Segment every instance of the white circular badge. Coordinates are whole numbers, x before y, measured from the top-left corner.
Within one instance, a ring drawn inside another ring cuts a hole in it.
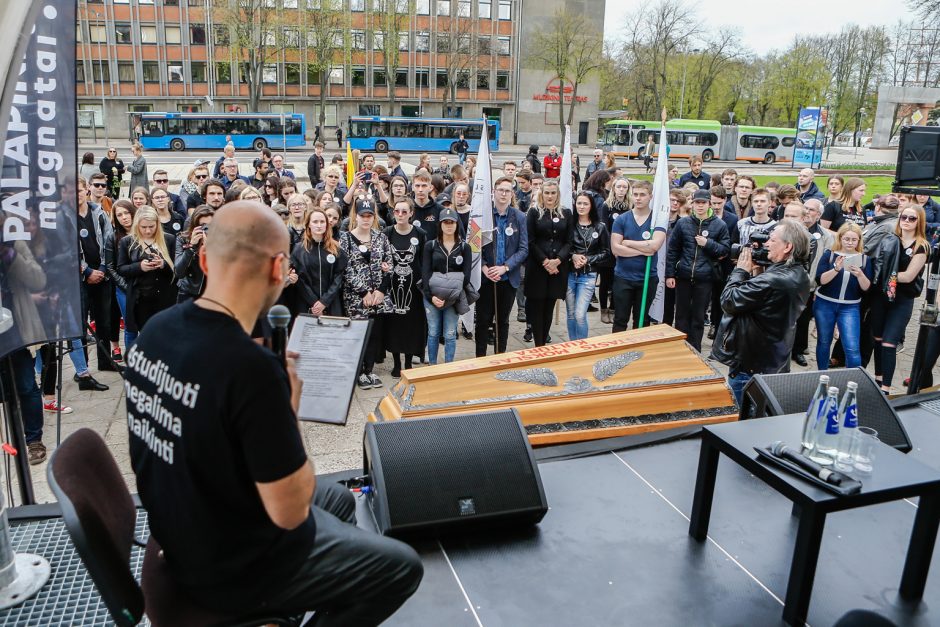
[[[82,228],[79,233],[82,238],[88,237],[89,233],[87,229],[83,228]]]
[[[620,216],[620,214],[615,212],[615,213],[612,214],[613,221],[619,218]]]
[[[332,254],[328,254],[326,258],[326,259],[329,264],[333,264],[336,260],[336,257]]]
[[[367,253],[369,249],[367,245],[361,244],[358,248],[361,253]]]
[[[505,235],[510,237],[514,234],[514,230],[511,226],[507,226],[505,230]]]
[[[410,244],[413,245],[418,245],[419,243],[419,241],[417,237],[414,237],[410,238]]]
[[[909,256],[913,255],[912,254],[913,250],[912,248],[909,248],[905,249],[905,254]]]
[[[813,235],[814,239],[818,240],[821,239],[821,234],[819,233],[814,233]]]
[[[701,232],[702,237],[703,236],[706,237],[708,236],[708,232],[709,231],[705,230]]]
[[[595,232],[592,233],[592,238],[595,239],[599,238],[599,233],[595,231]]]
[[[705,182],[701,180],[698,182],[700,187],[704,187],[705,186]]]
[[[173,223],[173,225],[172,227],[174,231],[179,231],[181,227],[182,226],[178,223]]]
[[[642,238],[645,240],[649,240],[651,237],[651,236],[650,232],[643,232],[642,234]]]
[[[458,264],[462,264],[463,262],[463,256],[461,255],[457,255],[459,256],[455,257],[455,262]]]
[[[421,222],[420,220],[416,220],[413,222],[413,226],[420,228],[421,226]]]
[[[556,217],[552,219],[553,223],[559,223],[560,221],[561,220],[557,217]]]

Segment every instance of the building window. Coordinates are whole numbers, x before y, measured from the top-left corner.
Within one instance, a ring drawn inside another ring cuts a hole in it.
[[[107,43],[106,27],[101,25],[89,25],[89,41],[92,43]]]
[[[114,27],[115,35],[115,44],[132,44],[132,39],[131,28],[130,24],[124,23],[115,23]]]
[[[498,55],[510,55],[511,45],[510,37],[501,36],[497,38],[498,46]]]
[[[301,67],[299,63],[285,63],[284,66],[285,76],[284,80],[285,84],[294,85],[299,85],[300,83]]]
[[[79,104],[79,111],[89,112],[84,115],[79,115],[79,126],[82,128],[91,128],[93,124],[95,127],[102,128],[103,126],[103,112],[101,104]]]
[[[351,71],[351,86],[366,86],[366,71],[364,67],[354,67]]]
[[[471,17],[471,0],[457,0],[457,17],[463,17],[467,18]]]
[[[153,111],[153,105],[149,104],[128,104],[128,112],[135,112],[140,113]]]
[[[365,9],[365,0],[350,0],[350,11],[355,12],[363,12]]]
[[[436,73],[436,88],[446,88],[449,84],[447,71],[443,70],[438,70]]]
[[[372,5],[374,13],[382,13],[386,12],[387,8],[387,4],[386,0],[373,0]]]
[[[300,32],[298,28],[288,27],[283,29],[284,46],[296,48],[300,46]]]
[[[92,63],[93,77],[94,82],[110,82],[110,70],[109,63],[106,59],[102,61]]]
[[[78,60],[76,63],[76,82],[79,83],[86,81],[85,73],[84,64],[82,60]]]
[[[469,88],[470,84],[470,70],[462,70],[457,72],[456,79],[455,83],[458,88]]]
[[[430,33],[426,32],[417,32],[415,36],[415,51],[420,52],[426,52],[430,51]]]
[[[366,46],[366,36],[365,31],[361,30],[351,30],[350,33],[351,45],[352,49],[359,50],[365,50]]]
[[[383,87],[387,86],[387,77],[385,69],[373,69],[372,79],[372,83],[374,87]]]
[[[342,67],[331,68],[329,75],[329,81],[331,84],[335,84],[344,85],[344,68]]]
[[[450,16],[450,0],[437,0],[437,16]]]
[[[510,73],[505,71],[497,71],[496,76],[496,88],[500,90],[506,90],[510,89]]]
[[[217,62],[215,65],[215,79],[216,83],[230,83],[232,76],[232,67],[230,62]]]
[[[382,51],[384,48],[384,32],[380,31],[375,31],[372,35],[372,49],[376,51]]]
[[[362,105],[361,103],[358,107],[358,115],[363,116],[381,116],[381,105]]]
[[[463,106],[448,106],[444,108],[444,117],[451,118],[463,118]]]
[[[141,5],[152,5],[154,4],[154,0],[138,0],[138,4]]]
[[[421,15],[430,15],[430,0],[416,0],[416,14]]]
[[[144,61],[142,64],[142,75],[144,83],[156,83],[160,81],[160,74],[158,62],[148,61]]]
[[[173,83],[184,83],[183,66],[181,65],[167,65],[168,75],[168,82]]]
[[[492,17],[491,4],[491,0],[479,0],[478,7],[478,17],[481,19],[488,19]]]
[[[269,84],[273,84],[278,82],[277,64],[263,64],[262,69],[262,83]]]
[[[283,0],[283,7],[286,9],[294,9],[298,8],[298,1],[296,0]]]
[[[199,113],[201,110],[201,105],[197,104],[178,104],[177,107],[178,112],[185,113]]]
[[[262,45],[267,46],[273,47],[277,45],[277,40],[275,32],[271,30],[266,30],[262,32]]]
[[[326,105],[324,110],[325,126],[337,126],[337,106],[333,104]],[[313,118],[315,126],[319,124],[320,114],[320,105],[316,104],[314,107],[314,114]]]
[[[398,45],[399,51],[409,51],[409,33],[405,32],[406,33],[399,33],[399,40]]]
[[[140,25],[140,40],[142,44],[156,44],[158,43],[156,26],[150,26]]]
[[[118,81],[132,83],[136,81],[136,77],[134,64],[131,62],[117,62],[118,74]]]
[[[396,71],[395,87],[408,87],[408,71],[400,69]]]
[[[490,36],[479,36],[478,39],[478,53],[481,55],[490,55],[492,52],[492,44]]]
[[[204,62],[195,62],[195,61],[190,64],[191,81],[194,83],[203,83],[207,82],[207,64]]]
[[[227,25],[221,24],[215,24],[212,29],[214,42],[216,46],[226,46],[230,44],[230,33]]]
[[[294,114],[294,104],[277,104],[271,103],[270,108],[271,112],[273,113]]]
[[[205,27],[201,25],[190,25],[190,43],[194,45],[206,45],[206,34]]]
[[[179,0],[163,0],[164,7],[165,6],[179,6]]]
[[[321,81],[321,73],[314,66],[307,64],[307,85],[320,85]]]
[[[180,27],[176,26],[167,26],[165,29],[165,43],[169,45],[170,44],[181,44],[181,31]]]
[[[483,107],[482,110],[483,115],[487,120],[496,121],[501,121],[501,107]]]
[[[490,75],[489,71],[478,70],[476,76],[476,85],[477,89],[482,90],[489,90],[490,86]]]
[[[436,37],[436,51],[439,53],[445,53],[450,52],[450,37],[446,34],[442,33],[438,33]]]
[[[499,17],[500,20],[510,20],[512,11],[511,10],[511,2],[506,0],[500,0],[498,5]]]
[[[429,70],[425,69],[415,69],[415,83],[416,87],[423,88],[429,87]]]
[[[403,117],[420,117],[420,108],[416,105],[402,105],[401,112]]]
[[[332,32],[333,46],[336,48],[340,48],[344,47],[344,40],[343,31],[338,29],[333,31]]]

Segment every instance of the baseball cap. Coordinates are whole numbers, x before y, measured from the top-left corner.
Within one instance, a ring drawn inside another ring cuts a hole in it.
[[[206,159],[196,159],[194,162],[192,167],[195,169],[201,167],[210,163],[210,161]]]
[[[446,203],[451,203],[452,201],[449,195],[445,193],[440,193],[435,199],[438,203],[442,205]]]
[[[454,209],[450,208],[445,208],[440,212],[438,220],[441,222],[448,220],[456,222],[460,220],[457,213]]]
[[[356,214],[361,215],[366,213],[370,213],[375,214],[376,211],[374,202],[368,198],[361,198],[356,200]]]
[[[711,196],[709,190],[699,189],[694,192],[691,202],[700,201],[710,202],[710,198]]]

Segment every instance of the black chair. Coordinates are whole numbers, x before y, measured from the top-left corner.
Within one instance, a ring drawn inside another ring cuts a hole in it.
[[[145,608],[153,626],[194,627],[247,627],[270,624],[292,627],[299,625],[299,617],[234,615],[212,611],[197,605],[176,584],[170,575],[159,546],[153,538],[147,543],[141,577],[143,591],[130,568],[131,545],[144,546],[135,536],[136,508],[115,461],[101,437],[91,429],[81,429],[66,439],[54,452],[47,469],[48,482],[60,504],[65,524],[75,547],[115,623],[121,627],[132,627],[142,620]]]

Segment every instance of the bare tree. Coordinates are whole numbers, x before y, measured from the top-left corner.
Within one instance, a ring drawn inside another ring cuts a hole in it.
[[[898,20],[893,27],[890,35],[891,45],[886,56],[886,70],[892,85],[899,86],[905,86],[914,80],[916,48],[910,40],[910,33],[914,27],[913,23]]]
[[[436,37],[437,53],[444,56],[443,68],[446,74],[446,85],[442,108],[443,117],[449,117],[456,109],[456,97],[458,87],[470,88],[469,82],[472,69],[479,68],[482,57],[492,54],[489,38],[483,39],[475,36],[474,25],[470,20],[470,6],[463,3],[451,3],[455,8],[448,19],[438,18],[438,31]]]
[[[379,0],[373,4],[372,26],[373,52],[381,58],[375,62],[381,65],[385,74],[387,86],[387,95],[389,106],[389,115],[394,115],[395,107],[395,92],[398,70],[402,67],[401,59],[402,49],[407,50],[407,39],[409,35],[409,25],[410,15],[414,10],[415,0]]]
[[[249,110],[258,111],[264,76],[264,65],[277,58],[277,54],[284,46],[283,22],[281,14],[267,6],[266,0],[212,0],[216,14],[220,16],[222,27],[229,31],[232,52],[243,70],[242,77],[249,90]]]
[[[925,23],[935,23],[940,20],[940,0],[908,0],[908,6],[916,13],[920,16]]]
[[[319,84],[319,114],[317,122],[319,131],[318,135],[322,138],[325,125],[326,103],[332,70],[336,64],[336,55],[345,51],[346,47],[345,41],[348,30],[348,23],[342,7],[341,0],[320,0],[319,8],[304,12],[304,20],[307,30],[306,62],[310,71],[318,76]]]
[[[713,95],[712,88],[717,78],[731,67],[735,60],[743,57],[743,51],[740,45],[741,34],[735,29],[723,29],[714,36],[704,42],[702,52],[698,55],[694,75],[698,88],[697,118],[702,119],[705,115],[705,110],[709,100]]]

